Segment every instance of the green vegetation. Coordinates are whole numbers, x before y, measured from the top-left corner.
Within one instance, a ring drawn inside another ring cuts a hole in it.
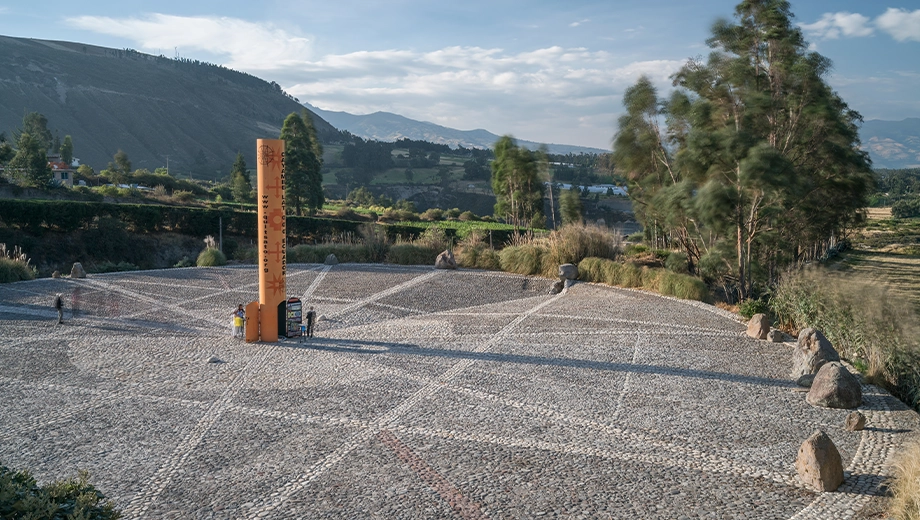
[[[293,208],[296,215],[302,215],[304,206],[312,216],[318,209],[323,207],[324,199],[321,174],[323,150],[315,131],[310,115],[304,110],[302,114],[292,113],[284,120],[280,138],[285,141],[285,191],[288,205]]]
[[[230,187],[233,200],[242,203],[248,203],[254,200],[252,183],[243,154],[238,153],[231,169],[230,178]]]
[[[35,276],[35,269],[30,264],[30,260],[27,255],[23,252],[19,246],[15,246],[9,251],[5,243],[0,243],[0,283],[6,283],[33,279]]]
[[[204,250],[202,250],[197,259],[196,264],[199,267],[209,267],[226,265],[227,259],[223,252],[219,248],[213,236],[209,235],[203,240],[206,246]]]
[[[679,90],[666,100],[660,100],[652,83],[644,76],[623,95],[627,114],[620,118],[612,156],[618,170],[628,177],[636,215],[656,247],[678,248],[687,254],[689,272],[703,274],[712,284],[724,286],[728,300],[741,301],[775,281],[784,265],[819,258],[833,240],[858,223],[873,181],[865,152],[860,151],[857,124],[861,118],[823,81],[831,67],[828,59],[810,51],[785,1],[753,0],[740,3],[736,9],[736,24],[724,19],[713,25],[708,61],[691,60],[674,77]]]
[[[28,471],[14,471],[0,464],[0,518],[7,520],[36,520],[40,519],[55,520],[115,520],[121,517],[121,513],[115,509],[113,502],[105,500],[105,496],[90,483],[86,472],[81,471],[77,477],[49,483],[40,487]]]
[[[538,155],[524,148],[518,147],[515,140],[509,136],[504,136],[495,145],[495,159],[492,163],[492,189],[496,197],[495,214],[502,217],[507,222],[519,227],[534,228],[545,228],[545,219],[543,211],[542,185],[538,178]]]
[[[790,272],[783,276],[770,301],[770,307],[780,327],[793,332],[809,326],[822,331],[842,356],[864,371],[869,382],[884,386],[914,408],[920,407],[920,331],[917,327],[917,314],[913,306],[904,304],[903,299],[892,296],[888,287],[858,273],[840,273],[818,268]]]

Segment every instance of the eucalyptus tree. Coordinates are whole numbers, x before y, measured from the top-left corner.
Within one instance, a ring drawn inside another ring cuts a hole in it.
[[[658,226],[686,252],[692,266],[699,263],[709,275],[726,279],[739,299],[750,295],[755,281],[773,282],[782,266],[817,255],[823,247],[859,219],[873,182],[867,153],[860,151],[857,125],[862,119],[823,81],[831,66],[829,60],[809,48],[800,31],[791,21],[792,13],[786,0],[745,0],[736,7],[734,21],[717,20],[707,43],[713,50],[707,60],[691,59],[673,78],[676,89],[667,100],[659,99],[653,85],[644,77],[625,93],[626,110],[614,141],[614,159],[630,180],[630,195],[636,201],[637,215],[647,225]]]
[[[519,147],[511,136],[505,135],[496,142],[494,152],[495,158],[491,165],[492,172],[491,185],[496,198],[495,215],[516,226],[545,227],[545,220],[543,209],[542,186],[539,179],[539,167],[537,155],[525,148]]]
[[[240,202],[250,202],[252,199],[252,188],[251,179],[244,157],[239,151],[230,172],[230,182],[231,192],[235,201]]]

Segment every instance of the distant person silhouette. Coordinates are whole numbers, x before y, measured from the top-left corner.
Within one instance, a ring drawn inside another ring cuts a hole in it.
[[[313,337],[313,331],[316,314],[314,310],[313,306],[310,306],[308,311],[306,314],[306,329],[305,334],[309,337]]]
[[[57,294],[54,299],[53,306],[57,310],[58,314],[58,324],[63,324],[63,302],[61,294]]]

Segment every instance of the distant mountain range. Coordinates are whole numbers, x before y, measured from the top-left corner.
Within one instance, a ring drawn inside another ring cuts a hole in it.
[[[344,130],[362,138],[390,142],[403,138],[446,144],[454,148],[461,146],[468,148],[491,148],[500,137],[486,130],[480,129],[466,131],[454,129],[428,122],[413,120],[400,115],[387,112],[377,112],[366,115],[356,115],[345,112],[326,111],[305,103],[306,107],[340,130]],[[560,144],[547,144],[548,151],[555,154],[604,153],[609,151],[597,148]],[[535,151],[542,143],[517,139],[518,144]]]
[[[8,138],[19,128],[26,113],[39,112],[46,116],[49,129],[61,138],[71,134],[74,145],[74,156],[98,170],[105,168],[119,149],[125,150],[135,168],[154,169],[168,164],[172,173],[213,178],[228,172],[238,151],[242,152],[249,166],[255,167],[255,141],[259,138],[277,138],[285,116],[305,109],[276,85],[253,76],[210,64],[152,56],[131,50],[106,48],[74,43],[5,37],[0,36],[0,132],[5,132]],[[319,117],[313,117],[320,139],[341,140],[341,133]]]
[[[865,121],[860,131],[862,141],[864,149],[868,150],[872,159],[874,168],[889,168],[893,169],[908,168],[920,168],[920,118],[909,118],[899,121],[870,120]]]
[[[76,43],[16,38],[0,36],[0,131],[10,137],[22,124],[23,116],[32,111],[46,115],[51,131],[61,137],[72,135],[75,156],[98,170],[104,168],[119,149],[126,151],[135,168],[155,169],[169,163],[172,173],[214,178],[226,175],[238,150],[243,153],[250,168],[255,166],[255,139],[278,137],[283,120],[289,113],[302,111],[305,107],[283,92],[279,86],[256,77],[211,64],[154,56],[127,49],[113,49]],[[393,141],[403,137],[465,147],[490,148],[500,137],[485,130],[462,131],[385,112],[361,115],[321,110],[308,106],[319,135],[324,142],[342,142],[341,129],[364,138]],[[920,167],[920,117],[898,121],[866,120],[860,132],[864,148],[869,151],[875,168]],[[608,150],[570,145],[548,144],[551,153],[603,153]],[[535,150],[539,143],[519,139],[519,144]]]

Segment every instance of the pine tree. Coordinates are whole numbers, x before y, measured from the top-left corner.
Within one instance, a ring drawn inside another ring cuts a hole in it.
[[[321,208],[324,203],[321,172],[322,162],[322,148],[317,138],[311,119],[308,114],[304,113],[305,118],[293,112],[284,121],[280,138],[285,141],[286,196],[288,204],[292,205],[297,215],[302,215],[304,206],[312,213]]]
[[[43,188],[47,187],[53,178],[52,170],[48,165],[47,154],[42,142],[27,133],[20,133],[17,145],[17,151],[9,163],[8,168],[12,174],[22,185]]]
[[[246,163],[242,153],[238,153],[230,172],[231,182],[231,190],[234,201],[243,203],[252,201],[252,188],[250,175],[248,171]]]

